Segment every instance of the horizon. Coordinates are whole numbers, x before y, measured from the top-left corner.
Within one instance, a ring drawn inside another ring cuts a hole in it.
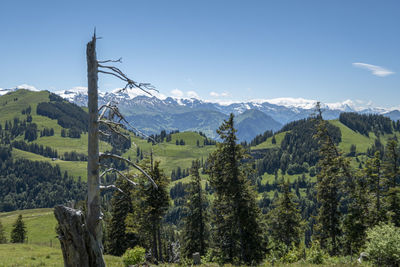
[[[179,1],[142,3],[138,1],[110,5],[104,2],[97,2],[96,6],[75,1],[66,4],[47,1],[33,3],[27,1],[1,2],[4,15],[0,18],[0,33],[4,41],[0,45],[2,56],[0,88],[11,88],[23,85],[53,92],[86,86],[85,44],[89,41],[95,26],[102,39],[98,43],[98,59],[113,59],[122,57],[123,61],[119,66],[124,72],[140,82],[149,82],[155,85],[163,95],[180,98],[196,98],[213,102],[246,102],[256,99],[299,98],[327,103],[340,103],[350,100],[360,105],[387,108],[399,107],[399,93],[400,37],[395,33],[400,22],[396,12],[400,7],[398,1],[387,1],[380,3],[369,1],[338,2],[332,3],[313,1],[278,3],[257,1],[250,3],[234,1],[223,1],[216,3],[209,1],[198,3]],[[118,80],[109,77],[99,76],[99,89],[110,92],[122,86]],[[120,14],[112,19],[106,19],[110,14]],[[22,19],[14,19],[17,14]]]
[[[161,100],[165,100],[168,98],[172,98],[180,104],[180,100],[197,100],[206,103],[211,103],[223,106],[228,106],[232,104],[244,104],[248,103],[257,104],[267,103],[279,106],[282,106],[290,108],[299,108],[307,110],[314,109],[317,102],[320,102],[323,108],[327,108],[333,110],[346,111],[346,108],[349,108],[356,112],[365,112],[369,110],[376,113],[383,114],[393,111],[400,111],[400,106],[384,107],[373,105],[372,101],[367,103],[355,100],[347,99],[342,101],[325,103],[315,99],[311,99],[287,97],[282,97],[266,99],[252,99],[243,101],[239,100],[222,101],[214,99],[203,99],[198,96],[189,97],[168,95],[168,96],[156,92],[151,95],[143,92],[136,88],[132,89],[126,89],[126,93],[130,99],[140,96],[155,97]],[[58,95],[71,102],[75,101],[66,95],[69,93],[82,93],[87,94],[87,87],[77,87],[72,89],[49,91]],[[50,90],[41,90],[33,86],[24,84],[13,88],[0,88],[0,96],[6,94],[1,90],[18,90],[22,89],[36,92],[43,91],[48,91]],[[109,91],[104,91],[100,90],[98,91],[104,95],[109,94],[121,89],[122,88],[116,88],[115,90]]]

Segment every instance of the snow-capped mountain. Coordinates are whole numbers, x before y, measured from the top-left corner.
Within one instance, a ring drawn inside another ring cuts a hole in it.
[[[306,118],[315,112],[314,108],[317,101],[303,98],[291,98],[259,99],[242,102],[219,103],[192,98],[179,98],[167,97],[158,93],[151,96],[137,89],[128,89],[123,91],[117,90],[105,93],[99,92],[99,105],[104,104],[112,100],[117,101],[121,110],[126,117],[140,129],[148,134],[158,133],[162,130],[184,130],[201,131],[212,137],[216,137],[215,130],[230,113],[234,113],[238,122],[239,136],[241,140],[249,140],[256,135],[268,130],[277,130],[284,124],[296,120]],[[375,108],[368,104],[363,106],[359,101],[346,100],[342,102],[321,104],[326,119],[337,119],[341,112],[350,112],[386,114],[390,117],[397,118],[400,112],[394,112],[394,109]],[[77,88],[61,91],[56,93],[69,101],[83,106],[87,105],[87,93],[86,88]],[[254,121],[249,117],[256,116],[261,125],[254,126]],[[257,112],[247,112],[252,110]]]

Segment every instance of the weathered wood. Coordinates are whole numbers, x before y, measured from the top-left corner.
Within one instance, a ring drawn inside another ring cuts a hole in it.
[[[88,97],[89,120],[88,135],[88,154],[87,183],[88,187],[87,210],[88,211],[87,218],[84,217],[81,211],[63,206],[56,206],[54,212],[59,224],[58,232],[64,259],[64,266],[80,266],[101,267],[106,266],[103,257],[102,232],[102,226],[101,222],[102,218],[100,202],[99,154],[98,135],[99,135],[98,118],[98,88],[97,84],[98,78],[98,64],[96,56],[96,36],[95,33],[92,39],[87,45]]]
[[[54,212],[56,218],[59,224],[57,231],[60,242],[64,260],[64,267],[76,267],[99,266],[105,266],[102,254],[102,248],[92,234],[88,230],[84,215],[80,210],[77,210],[60,205],[55,207]]]
[[[87,62],[88,94],[89,125],[88,130],[88,161],[87,174],[88,196],[87,206],[88,214],[87,221],[89,230],[96,239],[101,240],[102,231],[101,226],[100,194],[99,163],[98,127],[98,70],[96,54],[96,36],[94,35],[91,41],[87,45]]]

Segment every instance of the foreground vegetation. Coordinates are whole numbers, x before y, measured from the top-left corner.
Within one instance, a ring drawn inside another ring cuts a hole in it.
[[[129,247],[142,246],[148,253],[148,260],[152,262],[179,262],[183,265],[190,265],[193,252],[200,252],[204,261],[222,264],[249,265],[277,263],[331,264],[351,264],[363,252],[368,252],[371,262],[380,265],[396,265],[400,260],[397,256],[400,224],[399,149],[397,138],[400,125],[382,116],[345,113],[338,120],[330,122],[324,121],[321,115],[287,124],[277,133],[269,132],[257,137],[249,144],[237,145],[233,115],[218,130],[221,142],[216,144],[201,133],[162,132],[147,139],[140,138],[129,132],[129,140],[121,140],[113,136],[103,139],[100,146],[102,150],[111,150],[136,162],[151,175],[158,185],[157,189],[150,186],[144,176],[129,172],[126,165],[111,160],[105,163],[122,171],[137,184],[134,189],[128,182],[108,174],[102,177],[102,184],[114,184],[123,191],[105,192],[101,195],[104,214],[105,253],[121,256]],[[0,211],[41,207],[49,207],[75,199],[82,207],[86,188],[84,174],[87,155],[83,149],[86,145],[84,122],[76,126],[72,123],[74,116],[84,120],[85,111],[50,94],[47,101],[41,102],[40,116],[30,106],[22,109],[19,116],[0,124],[1,145],[0,150]],[[35,210],[26,210],[23,215],[28,231],[28,244],[53,247],[58,245],[55,236],[55,221],[50,210],[36,218],[42,222],[35,226]],[[18,212],[0,214],[8,237]],[[2,105],[18,106],[19,98],[15,96]],[[63,172],[61,167],[74,170]],[[138,146],[131,148],[131,140]],[[49,229],[39,229],[47,224]],[[254,158],[247,158],[249,152]]]

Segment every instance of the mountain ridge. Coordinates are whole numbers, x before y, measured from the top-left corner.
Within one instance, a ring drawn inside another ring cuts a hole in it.
[[[290,122],[308,117],[314,113],[315,100],[300,98],[257,99],[249,101],[237,102],[239,101],[221,103],[202,100],[194,98],[181,98],[167,97],[156,92],[151,96],[137,89],[129,89],[124,91],[116,90],[109,92],[99,92],[99,105],[112,101],[118,102],[121,111],[130,122],[147,134],[157,134],[162,130],[201,131],[213,138],[217,137],[215,131],[222,122],[231,112],[238,116],[249,110],[256,110],[261,112],[272,119],[265,119],[256,127],[251,127],[247,119],[247,126],[240,125],[241,121],[237,120],[238,135],[239,141],[249,141],[257,135],[269,130],[279,130],[277,124],[281,126]],[[400,119],[400,111],[394,108],[388,109],[369,106],[363,107],[350,100],[341,102],[322,104],[325,119],[337,119],[341,112],[355,112],[363,114],[375,113],[384,115],[394,120]],[[81,106],[87,106],[87,92],[85,87],[78,87],[68,90],[57,91],[56,94],[71,102]],[[0,89],[0,95],[20,89]],[[260,114],[252,112],[253,115]]]

